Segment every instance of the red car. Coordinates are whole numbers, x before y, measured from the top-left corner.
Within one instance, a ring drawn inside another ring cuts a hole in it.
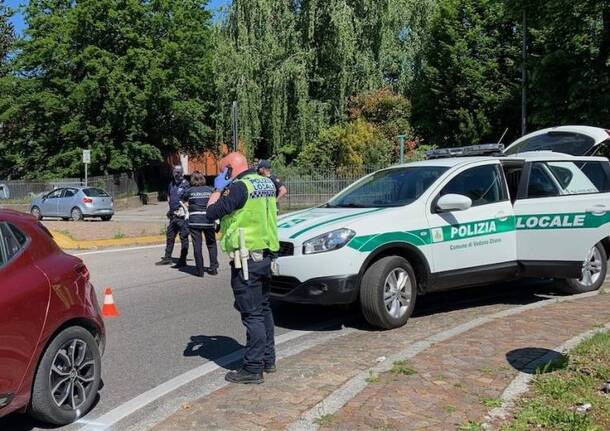
[[[51,424],[62,425],[76,420],[90,409],[96,398],[101,380],[101,357],[105,341],[105,330],[94,288],[89,281],[88,269],[79,258],[64,253],[56,244],[48,230],[32,216],[14,211],[0,209],[0,417],[15,411],[27,412],[37,419]]]

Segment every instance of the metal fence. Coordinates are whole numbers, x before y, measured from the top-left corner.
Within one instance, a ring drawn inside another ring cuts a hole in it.
[[[327,201],[333,196],[363,176],[376,169],[369,168],[360,170],[356,172],[333,172],[322,174],[308,174],[286,171],[278,172],[281,181],[285,184],[289,191],[288,195],[281,203],[282,210],[287,210],[304,208],[319,205]],[[26,203],[33,197],[60,187],[80,186],[84,184],[77,178],[65,178],[45,181],[0,181],[0,186],[4,185],[8,188],[9,200]],[[133,196],[138,193],[138,186],[134,178],[125,174],[93,177],[89,177],[88,186],[102,188],[114,197]],[[0,195],[0,199],[6,199],[5,195]]]
[[[26,201],[34,197],[61,187],[73,187],[85,185],[79,178],[63,178],[43,181],[0,181],[3,192],[0,198],[7,199],[13,201]],[[95,187],[104,189],[113,196],[121,196],[134,195],[138,193],[138,189],[136,181],[130,176],[126,174],[114,175],[90,177],[87,183],[88,187]]]

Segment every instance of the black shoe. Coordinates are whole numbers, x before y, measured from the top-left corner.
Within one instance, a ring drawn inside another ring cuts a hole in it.
[[[182,268],[186,266],[186,261],[185,261],[180,260],[176,262],[176,264],[172,267],[175,268]]]
[[[264,369],[264,373],[275,373],[277,372],[277,368],[276,365],[265,365]]]
[[[172,259],[167,257],[164,257],[159,261],[154,264],[158,266],[164,265],[168,265],[172,263]]]
[[[205,275],[206,271],[204,270],[196,270],[195,276],[203,278]]]
[[[205,271],[210,275],[214,276],[218,275],[218,269],[216,268],[206,268]]]
[[[245,384],[260,384],[264,382],[263,375],[262,373],[252,373],[242,368],[237,371],[232,371],[228,372],[225,376],[225,380],[232,383]]]

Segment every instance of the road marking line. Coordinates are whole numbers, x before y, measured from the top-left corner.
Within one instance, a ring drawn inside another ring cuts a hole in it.
[[[79,253],[72,254],[75,256],[82,256],[99,254],[112,253],[128,251],[132,251],[148,249],[159,248],[165,247],[165,244],[155,244],[157,245],[142,246],[123,248],[111,249],[95,251]]]
[[[286,429],[290,431],[317,431],[319,427],[315,420],[321,417],[334,414],[368,386],[366,379],[373,373],[377,374],[389,371],[395,361],[412,358],[435,344],[448,340],[456,336],[493,321],[556,303],[571,301],[596,295],[600,293],[597,291],[565,297],[553,298],[482,316],[460,325],[437,333],[411,344],[401,351],[390,356],[376,366],[360,372],[332,393],[309,410],[305,412]]]
[[[243,354],[243,348],[213,361],[208,362],[173,378],[133,398],[99,417],[92,419],[81,419],[75,423],[85,425],[77,430],[79,431],[101,431],[109,428],[121,420],[129,416],[154,401],[191,382],[212,372],[239,360]],[[287,342],[315,332],[337,322],[326,322],[325,324],[311,330],[305,331],[294,330],[275,337],[276,346]]]

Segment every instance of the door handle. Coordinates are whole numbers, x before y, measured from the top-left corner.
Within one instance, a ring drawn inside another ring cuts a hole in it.
[[[607,207],[604,205],[603,205],[599,204],[601,205],[596,205],[591,208],[587,209],[587,212],[589,212],[597,216],[604,215],[607,211]]]

